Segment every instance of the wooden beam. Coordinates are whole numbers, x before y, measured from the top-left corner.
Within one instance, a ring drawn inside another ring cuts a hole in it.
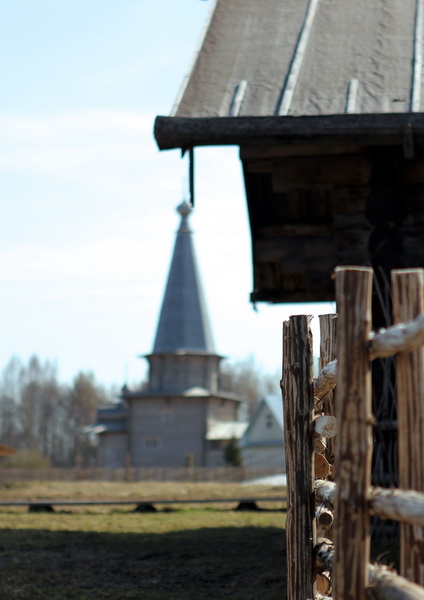
[[[424,134],[424,115],[420,113],[411,114],[405,113],[386,113],[384,114],[354,114],[274,117],[222,117],[188,118],[158,116],[155,121],[154,134],[158,145],[161,150],[176,148],[188,148],[196,146],[213,145],[265,145],[269,143],[290,145],[302,142],[310,147],[313,143],[320,147],[323,139],[331,139],[340,143],[352,143],[376,145],[403,145],[403,135],[405,127],[410,123],[413,129],[415,141]]]
[[[369,511],[367,495],[371,480],[372,432],[371,392],[371,372],[366,342],[371,328],[371,304],[372,270],[368,268],[350,267],[336,269],[336,292],[338,319],[337,342],[337,388],[336,411],[339,427],[336,443],[335,478],[337,485],[335,508],[334,536],[336,556],[333,578],[335,600],[366,600],[365,590],[368,585],[369,537]]]

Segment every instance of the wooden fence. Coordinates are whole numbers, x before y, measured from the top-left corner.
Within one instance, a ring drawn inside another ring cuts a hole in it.
[[[373,270],[366,267],[336,268],[336,295],[338,316],[326,315],[320,318],[322,371],[314,381],[312,367],[312,339],[309,316],[295,316],[283,324],[283,376],[282,383],[285,429],[288,511],[287,527],[288,600],[303,600],[332,595],[335,600],[364,600],[368,597],[392,600],[424,600],[424,444],[424,271],[420,269],[392,271],[393,326],[374,334],[371,330],[371,297]],[[372,429],[373,423],[371,396],[371,360],[396,354],[396,379],[398,418],[399,489],[371,488]],[[400,521],[400,575],[384,566],[370,564],[370,515]]]
[[[189,481],[200,482],[232,482],[247,481],[281,473],[281,469],[276,468],[214,467],[195,467],[167,468],[163,467],[149,468],[126,467],[118,468],[94,468],[77,466],[73,468],[18,469],[0,469],[0,484],[9,484],[28,481],[113,481],[118,482],[133,481],[166,481],[185,482]]]

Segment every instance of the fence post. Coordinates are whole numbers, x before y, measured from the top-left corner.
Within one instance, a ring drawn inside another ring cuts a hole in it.
[[[398,426],[399,488],[424,492],[424,347],[414,352],[398,354],[396,358],[396,375]],[[395,324],[411,320],[424,311],[424,271],[420,269],[392,271],[393,306],[393,318]],[[423,558],[424,528],[402,523],[400,529],[400,575],[424,587],[424,569]]]
[[[283,382],[282,386],[283,396],[287,483],[287,512],[286,527],[287,549],[287,572],[288,600],[310,599],[314,598],[314,569],[315,515],[313,490],[314,484],[313,459],[313,370],[312,337],[308,316],[295,316],[283,324]]]
[[[368,583],[368,567],[370,546],[369,531],[369,511],[367,497],[371,479],[372,435],[371,375],[368,350],[366,343],[371,329],[371,303],[372,269],[357,267],[338,267],[336,271],[336,294],[338,318],[337,331],[337,382],[336,411],[338,422],[338,433],[336,441],[335,477],[337,485],[334,530],[335,556],[333,579],[334,600],[365,600]]]

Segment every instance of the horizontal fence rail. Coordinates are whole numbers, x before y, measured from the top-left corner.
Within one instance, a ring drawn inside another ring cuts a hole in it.
[[[100,481],[121,482],[128,481],[135,482],[140,481],[215,482],[244,482],[281,474],[281,468],[243,467],[227,467],[217,468],[213,467],[153,468],[124,467],[117,468],[72,467],[72,468],[15,469],[10,468],[0,469],[0,481],[4,484],[9,484],[27,481]]]

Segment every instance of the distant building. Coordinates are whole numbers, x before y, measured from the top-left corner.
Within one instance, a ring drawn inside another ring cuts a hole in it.
[[[283,432],[283,413],[282,400],[280,395],[267,395],[260,402],[239,442],[239,446],[241,450],[243,465],[250,468],[264,468],[271,467],[281,468],[282,472],[285,472],[285,456]]]
[[[98,462],[100,466],[110,467],[128,464],[138,467],[181,467],[192,463],[202,466],[218,466],[223,464],[223,448],[232,437],[240,438],[248,424],[238,421],[242,399],[236,395],[219,389],[219,365],[222,358],[215,352],[194,251],[188,219],[192,207],[184,201],[178,208],[181,218],[152,353],[145,357],[150,365],[146,389],[133,391],[124,386],[120,403],[112,407],[101,408],[98,412],[96,424],[90,429],[98,435]]]

